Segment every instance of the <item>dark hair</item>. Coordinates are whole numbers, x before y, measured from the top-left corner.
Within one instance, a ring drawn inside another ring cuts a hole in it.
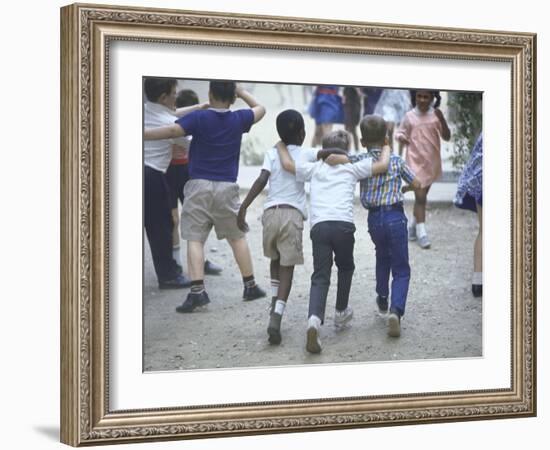
[[[176,100],[176,107],[178,108],[195,105],[199,103],[198,97],[195,91],[189,89],[185,89],[178,92]]]
[[[276,119],[276,126],[279,136],[284,143],[287,144],[301,145],[303,140],[303,133],[305,129],[304,120],[301,114],[297,111],[292,109],[288,109],[279,114]]]
[[[157,102],[163,93],[164,94],[168,95],[172,92],[173,87],[177,85],[177,80],[168,78],[146,78],[144,82],[144,88],[145,94],[148,100],[152,102]]]
[[[236,83],[231,81],[211,81],[209,87],[211,95],[216,99],[223,102],[231,102],[235,99]]]
[[[438,108],[440,106],[441,102],[441,98],[440,91],[436,90],[424,90],[430,93],[434,98],[436,100],[434,105],[434,108]],[[409,90],[411,99],[411,103],[414,108],[416,105],[416,95],[418,91],[421,91],[425,89],[418,89],[416,90]]]
[[[322,139],[322,148],[339,148],[345,151],[349,150],[351,142],[350,135],[347,131],[343,130],[338,130],[330,133]]]
[[[385,138],[387,130],[385,120],[381,116],[375,115],[367,115],[363,117],[360,123],[360,127],[362,138],[368,143],[376,143],[381,142]]]

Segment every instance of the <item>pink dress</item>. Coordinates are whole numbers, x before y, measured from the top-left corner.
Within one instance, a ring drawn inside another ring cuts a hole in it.
[[[415,108],[407,112],[396,134],[396,139],[405,138],[410,142],[407,148],[406,157],[407,164],[412,170],[423,188],[430,186],[433,182],[441,176],[442,172],[441,149],[441,139],[442,127],[441,123],[435,114],[433,108],[424,113]]]

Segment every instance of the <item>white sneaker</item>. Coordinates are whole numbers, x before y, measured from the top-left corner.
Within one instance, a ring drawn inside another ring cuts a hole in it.
[[[306,344],[306,350],[311,353],[320,353],[322,349],[320,340],[319,335],[321,320],[316,316],[311,316],[308,321],[307,335]]]
[[[418,242],[419,246],[423,249],[428,249],[431,247],[431,243],[427,235],[423,235],[418,238]]]
[[[390,312],[389,316],[388,317],[388,332],[389,336],[394,337],[399,337],[401,333],[400,320],[400,319],[399,315],[394,312]]]
[[[348,306],[345,310],[341,311],[335,310],[334,323],[335,327],[337,328],[341,328],[343,327],[350,322],[353,317],[353,312],[352,308]]]

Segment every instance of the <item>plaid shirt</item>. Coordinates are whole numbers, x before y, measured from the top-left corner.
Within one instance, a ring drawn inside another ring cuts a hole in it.
[[[367,208],[384,205],[390,205],[403,201],[403,195],[401,192],[401,179],[410,184],[416,176],[414,174],[401,157],[395,155],[391,155],[388,170],[386,173],[363,179],[360,183],[360,196],[362,205]],[[374,161],[378,160],[381,153],[381,149],[371,149],[370,151],[347,157],[353,163],[357,162],[365,158],[373,158]]]

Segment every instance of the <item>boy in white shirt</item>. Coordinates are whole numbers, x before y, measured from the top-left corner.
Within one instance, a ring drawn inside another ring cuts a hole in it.
[[[341,164],[333,166],[320,161],[315,163],[301,161],[295,165],[296,181],[310,181],[310,216],[314,271],[311,277],[311,281],[306,348],[311,353],[320,353],[322,348],[319,336],[320,326],[324,321],[326,302],[330,281],[333,258],[338,268],[338,280],[335,319],[335,325],[340,328],[350,321],[353,316],[353,311],[348,305],[352,279],[355,266],[353,256],[355,226],[353,220],[354,194],[357,181],[387,171],[390,157],[390,146],[385,146],[378,161],[374,162],[370,157],[355,164]],[[323,141],[323,148],[336,147],[348,151],[350,144],[350,137],[347,132],[340,130],[329,134]],[[278,147],[279,154],[284,166],[292,170],[292,166],[287,149]]]
[[[283,313],[291,290],[294,266],[304,263],[302,242],[303,222],[307,218],[306,197],[303,181],[297,181],[295,175],[287,171],[282,166],[276,148],[271,148],[266,153],[261,172],[240,207],[236,223],[243,232],[249,231],[246,222],[246,209],[262,191],[269,181],[269,189],[262,218],[264,255],[271,260],[270,267],[272,294],[269,325],[267,330],[270,344],[278,345],[281,341],[280,327]],[[316,161],[318,157],[325,157],[332,153],[329,149],[321,151],[300,147],[305,139],[305,129],[303,117],[298,111],[288,109],[277,115],[276,124],[278,133],[293,161]]]

